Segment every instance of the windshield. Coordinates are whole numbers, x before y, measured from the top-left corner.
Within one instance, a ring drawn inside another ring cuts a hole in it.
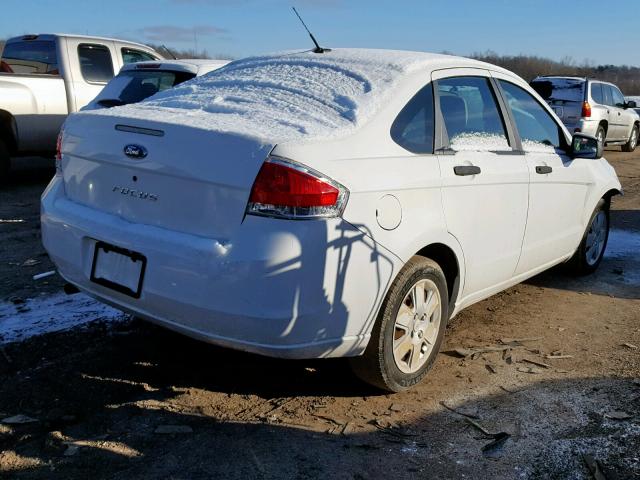
[[[584,93],[585,81],[580,79],[558,78],[535,79],[531,84],[532,88],[544,99],[548,101],[584,102]]]
[[[95,100],[99,105],[107,107],[130,104],[139,102],[157,93],[165,90],[191,79],[195,77],[195,74],[186,72],[175,72],[156,70],[131,70],[122,72],[118,75],[110,82],[106,86]]]

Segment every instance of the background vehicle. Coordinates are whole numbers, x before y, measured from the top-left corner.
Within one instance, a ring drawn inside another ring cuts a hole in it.
[[[590,79],[573,77],[546,76],[534,79],[530,84],[549,104],[571,132],[582,132],[596,137],[607,145],[622,145],[623,151],[631,152],[637,147],[640,125],[640,118],[634,109],[637,105],[633,101],[627,102],[618,87],[610,83]]]
[[[640,107],[637,105],[640,105],[640,96],[625,96],[625,100],[629,105],[631,101],[636,103],[636,107],[632,107],[640,116]]]
[[[148,61],[125,65],[120,71],[104,88],[94,100],[80,110],[90,110],[124,105],[139,102],[153,95],[191,79],[217,69],[229,63],[225,60],[164,60],[160,62]]]
[[[609,199],[621,189],[614,170],[602,157],[602,143],[579,132],[572,138],[548,106],[521,78],[499,67],[463,58],[411,52],[336,49],[322,54],[303,52],[244,59],[136,104],[72,115],[65,124],[59,171],[42,196],[42,236],[45,249],[66,281],[112,305],[185,334],[220,345],[272,356],[293,358],[352,357],[355,370],[370,383],[395,392],[421,381],[435,360],[449,319],[462,309],[561,262],[570,261],[580,274],[595,270],[603,257],[609,228]]]
[[[114,39],[73,35],[51,34],[36,35],[26,35],[9,39],[6,43],[0,59],[0,179],[9,171],[9,157],[38,153],[50,153],[55,151],[56,140],[61,126],[69,113],[75,112],[92,100],[123,65],[144,60],[159,60],[164,57],[145,45]]]

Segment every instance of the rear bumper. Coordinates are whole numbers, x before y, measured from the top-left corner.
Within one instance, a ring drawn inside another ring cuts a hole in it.
[[[315,221],[290,221],[248,216],[232,239],[216,240],[126,221],[120,218],[71,201],[65,196],[62,181],[56,177],[43,194],[41,219],[43,244],[62,276],[82,290],[106,303],[184,334],[222,346],[276,357],[305,358],[356,356],[364,351],[380,304],[391,280],[401,264],[400,260],[342,219]],[[135,299],[90,281],[95,241],[101,241],[140,253],[148,259],[140,299]]]
[[[565,125],[572,134],[578,131],[588,135],[595,136],[600,123],[598,120],[586,119],[580,119],[577,123],[570,125]]]

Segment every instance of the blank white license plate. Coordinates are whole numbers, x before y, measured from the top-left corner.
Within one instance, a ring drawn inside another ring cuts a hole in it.
[[[144,274],[146,266],[146,258],[137,252],[134,252],[101,242],[97,242],[95,248],[91,276],[91,281],[107,287],[111,289],[138,299],[141,293]]]

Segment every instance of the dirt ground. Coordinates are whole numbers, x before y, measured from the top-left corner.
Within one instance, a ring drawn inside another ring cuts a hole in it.
[[[444,350],[426,381],[408,393],[385,395],[357,381],[342,360],[280,361],[213,347],[137,321],[113,323],[97,322],[78,329],[36,337],[0,347],[0,419],[21,414],[38,421],[14,425],[0,425],[0,478],[104,479],[313,478],[357,479],[378,478],[565,478],[640,479],[640,348],[640,299],[640,285],[637,280],[640,251],[633,257],[606,257],[596,275],[576,280],[557,268],[467,309],[449,325]],[[53,269],[39,242],[38,199],[53,170],[42,159],[33,165],[22,161],[10,184],[0,191],[0,219],[25,221],[0,224],[0,301],[16,302],[60,291],[62,284],[57,276],[35,283],[31,275]],[[640,234],[640,150],[633,155],[609,150],[606,155],[618,172],[627,194],[613,202],[612,222],[618,234]],[[520,337],[534,340],[513,342],[511,350],[461,358],[450,352],[457,347],[500,346]],[[495,447],[487,446],[495,439],[504,441]]]

